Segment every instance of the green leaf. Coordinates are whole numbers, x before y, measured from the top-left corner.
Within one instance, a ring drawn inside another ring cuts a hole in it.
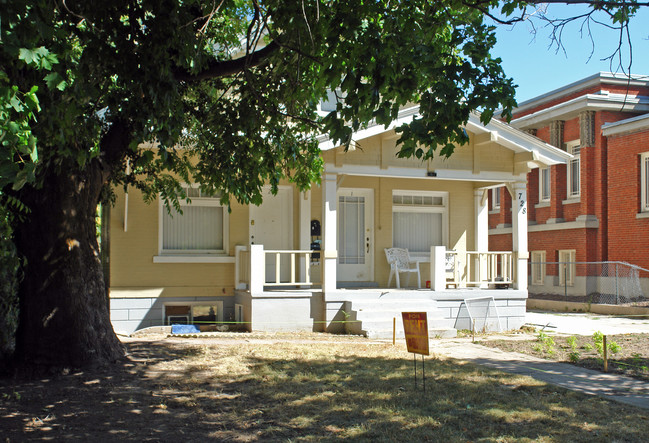
[[[24,61],[26,64],[30,65],[34,62],[36,54],[33,51],[26,48],[20,48],[19,51],[19,59]]]
[[[67,86],[66,82],[61,75],[56,72],[51,72],[50,74],[46,75],[44,79],[47,85],[50,90],[57,89],[61,91],[65,90]]]

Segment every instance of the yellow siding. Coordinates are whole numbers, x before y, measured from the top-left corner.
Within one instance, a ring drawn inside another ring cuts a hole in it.
[[[158,290],[162,297],[234,295],[234,263],[153,263],[153,257],[158,255],[159,202],[145,205],[138,190],[131,189],[129,194],[128,215],[128,230],[124,232],[125,198],[123,191],[117,191],[117,201],[111,212],[111,286],[116,294],[143,294]],[[338,188],[371,188],[374,192],[374,280],[383,286],[387,284],[389,270],[383,249],[392,246],[392,190],[448,191],[447,212],[448,242],[446,246],[459,252],[475,249],[474,188],[488,184],[434,179],[407,179],[351,176],[338,176]],[[436,157],[427,164],[415,159],[398,159],[395,155],[398,150],[396,143],[398,137],[393,130],[361,141],[357,149],[346,152],[341,148],[323,152],[324,162],[337,165],[348,164],[377,166],[381,168],[400,167],[465,170],[474,172],[493,171],[512,172],[514,164],[513,152],[492,142],[476,144],[473,134],[469,144],[457,148],[450,159]],[[249,245],[249,208],[233,201],[229,218],[229,234],[228,255],[233,258],[235,245]],[[293,243],[296,250],[300,242],[300,192],[293,187]],[[322,221],[322,187],[315,185],[311,188],[310,219]],[[428,265],[422,265],[422,283],[430,279]],[[314,281],[319,281],[320,266],[312,267]]]
[[[144,203],[140,192],[134,189],[129,191],[127,232],[124,231],[125,200],[122,190],[117,192],[117,201],[111,212],[110,234],[111,238],[110,276],[112,288],[128,287],[132,288],[147,287],[183,288],[182,290],[173,290],[175,296],[196,296],[196,290],[187,287],[210,287],[210,295],[232,295],[234,284],[234,263],[153,263],[153,257],[158,255],[159,202],[148,204]],[[230,215],[229,248],[230,254],[234,256],[234,244],[246,244],[248,211],[247,207],[234,203]],[[166,293],[162,296],[170,296]],[[205,290],[199,291],[204,294]]]

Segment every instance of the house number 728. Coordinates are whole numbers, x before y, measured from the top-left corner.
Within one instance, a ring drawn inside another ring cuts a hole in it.
[[[526,214],[526,208],[525,206],[526,202],[523,198],[523,194],[519,192],[518,197],[520,204],[520,208],[522,208],[522,214]]]

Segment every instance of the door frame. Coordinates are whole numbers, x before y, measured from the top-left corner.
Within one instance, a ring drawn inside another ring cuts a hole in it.
[[[263,200],[262,205],[258,206],[252,204],[249,205],[248,224],[248,244],[262,244],[255,238],[253,243],[252,237],[255,224],[259,222],[254,220],[264,215],[263,209],[263,205],[274,199],[282,198],[281,195],[283,194],[287,200],[287,211],[281,213],[281,218],[280,222],[281,226],[286,226],[287,231],[287,244],[278,249],[285,250],[290,250],[294,249],[295,238],[294,237],[294,223],[293,216],[294,208],[293,189],[291,186],[283,185],[278,186],[278,194],[274,195],[270,194],[270,186],[267,185],[263,187]],[[284,274],[291,271],[286,267],[281,277],[286,278]],[[277,248],[271,248],[264,244],[264,250],[273,249]],[[266,270],[268,271],[268,265]]]
[[[366,231],[365,235],[366,239],[364,243],[369,246],[369,252],[366,252],[366,256],[367,278],[363,280],[345,278],[341,278],[343,275],[340,268],[341,265],[337,259],[337,281],[352,281],[350,282],[362,281],[373,282],[375,278],[375,231],[374,226],[375,222],[374,205],[375,207],[374,197],[375,193],[373,188],[348,188],[342,187],[337,189],[337,213],[339,210],[338,205],[338,201],[341,196],[352,196],[357,195],[365,197],[365,217]],[[341,232],[339,220],[339,215],[338,213],[336,219],[337,227],[336,231],[338,236],[336,240],[337,249]],[[366,240],[369,236],[369,242]],[[340,256],[340,250],[337,255]]]

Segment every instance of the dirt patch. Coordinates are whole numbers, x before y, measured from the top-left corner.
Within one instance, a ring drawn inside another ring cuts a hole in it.
[[[509,352],[516,352],[550,360],[574,364],[583,367],[600,371],[604,371],[603,340],[599,337],[573,336],[538,333],[524,336],[506,337],[502,336],[480,339],[479,343],[485,346],[497,348]],[[623,334],[607,336],[607,346],[608,372],[629,376],[649,381],[649,334]]]

